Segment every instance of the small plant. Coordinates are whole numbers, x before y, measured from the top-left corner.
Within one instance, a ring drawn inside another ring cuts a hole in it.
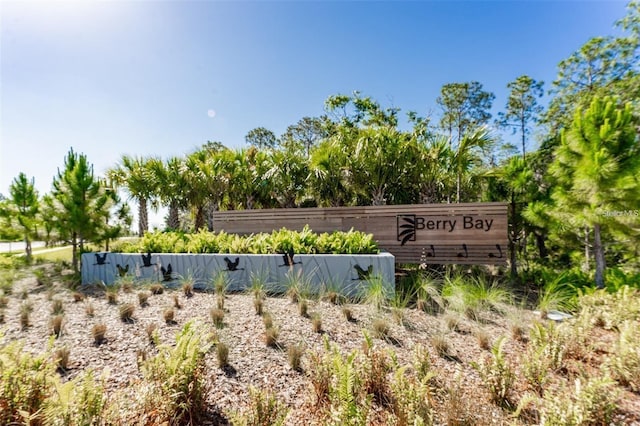
[[[483,329],[479,328],[475,330],[474,334],[478,343],[479,347],[484,350],[489,350],[491,346],[490,343],[490,339],[489,334]]]
[[[316,313],[312,315],[312,330],[317,333],[321,333],[322,331],[322,319],[319,313]]]
[[[509,327],[511,335],[511,336],[513,340],[518,341],[525,342],[527,339],[527,332],[525,327],[523,324],[513,321],[509,323]]]
[[[290,345],[287,349],[288,360],[289,364],[294,371],[301,371],[301,359],[305,349],[300,345]]]
[[[70,355],[70,351],[68,347],[65,346],[58,349],[54,352],[54,362],[58,370],[63,371],[63,372],[68,370],[68,367]]]
[[[372,332],[374,337],[382,339],[386,339],[390,333],[390,328],[388,324],[384,319],[380,318],[375,318],[372,323]]]
[[[51,306],[51,310],[53,315],[59,315],[64,313],[64,308],[63,301],[60,299],[54,299],[52,302]]]
[[[108,303],[111,304],[117,304],[118,298],[118,291],[117,287],[113,286],[107,288],[105,295]]]
[[[253,301],[254,308],[256,313],[256,315],[262,315],[263,313],[263,299],[261,298],[254,298]]]
[[[95,314],[95,309],[92,303],[90,302],[85,305],[85,312],[88,317],[93,317]]]
[[[333,374],[332,363],[329,356],[320,352],[314,352],[309,355],[309,367],[308,372],[313,391],[314,401],[314,405],[317,407],[323,407],[328,405],[330,401],[330,397],[331,383]]]
[[[374,307],[378,311],[380,311],[390,298],[390,292],[383,278],[379,275],[375,275],[366,280],[366,287],[363,289],[362,298],[365,303]]]
[[[21,303],[19,312],[20,316],[20,324],[23,330],[30,326],[30,313],[31,313],[33,309],[31,303],[27,300],[25,300]]]
[[[449,342],[444,334],[438,333],[431,337],[430,342],[434,348],[436,352],[440,357],[447,358],[451,357],[451,348]]]
[[[167,307],[163,312],[163,317],[166,323],[169,324],[174,324],[175,322],[174,320],[175,312],[173,307]]]
[[[222,342],[218,342],[216,348],[216,354],[219,368],[224,368],[228,366],[229,364],[229,350],[228,346],[224,343]]]
[[[75,304],[76,303],[83,301],[84,301],[85,297],[83,293],[76,291],[75,290],[72,294]]]
[[[179,297],[177,294],[173,294],[172,297],[174,303],[174,307],[177,309],[181,309],[182,307],[181,303],[180,302]]]
[[[605,368],[612,373],[613,378],[622,385],[627,387],[634,392],[640,391],[640,333],[637,329],[637,322],[627,321],[621,327],[618,338],[614,346],[615,350],[605,364]]]
[[[20,299],[24,300],[28,299],[29,294],[28,289],[25,288],[21,290],[19,294],[20,298]]]
[[[285,404],[279,402],[273,394],[250,387],[249,391],[250,397],[250,402],[249,406],[245,412],[235,412],[231,413],[231,424],[252,426],[265,425],[272,425],[279,426],[283,425],[288,413],[288,409]]]
[[[266,346],[271,347],[277,347],[278,345],[279,330],[275,327],[272,327],[265,330],[265,342]]]
[[[149,305],[148,300],[150,296],[151,295],[147,292],[145,291],[141,291],[137,293],[139,304],[141,307],[145,307]]]
[[[131,293],[133,290],[134,284],[132,280],[134,279],[132,278],[130,279],[122,279],[120,283],[120,287],[124,293]]]
[[[461,330],[460,326],[461,318],[459,315],[447,314],[444,318],[446,329],[450,331],[454,331],[458,332]]]
[[[133,314],[135,310],[135,305],[131,303],[126,303],[122,305],[121,305],[119,309],[119,313],[120,319],[124,322],[131,323],[134,321]]]
[[[502,407],[512,407],[512,402],[511,395],[513,386],[515,381],[515,374],[512,368],[506,361],[504,353],[504,346],[506,339],[502,337],[496,341],[491,350],[491,358],[480,363],[480,364],[473,362],[471,364],[478,372],[483,382],[490,394],[492,401]]]
[[[154,283],[156,284],[152,284],[149,288],[152,294],[154,295],[158,295],[163,294],[164,290],[164,286],[163,285],[159,283]]]
[[[249,288],[249,292],[253,295],[255,299],[264,299],[266,295],[265,290],[267,279],[267,273],[256,273],[252,272],[250,275],[251,284]]]
[[[105,336],[107,328],[107,326],[103,323],[96,323],[92,328],[92,336],[94,340],[95,344],[100,344],[105,340]]]
[[[352,312],[351,308],[347,307],[348,306],[343,306],[341,311],[346,320],[350,322],[353,322],[355,319]]]
[[[224,325],[224,316],[225,312],[222,309],[214,308],[210,310],[210,316],[216,328],[221,329]]]
[[[64,318],[64,314],[57,314],[52,317],[50,321],[51,328],[53,333],[56,337],[56,338],[60,336],[62,330],[62,326]]]
[[[215,293],[220,296],[220,295],[224,296],[226,292],[228,285],[228,275],[223,271],[219,271],[214,277],[213,275],[212,281]]]
[[[431,371],[431,363],[429,354],[428,349],[421,345],[417,345],[414,350],[413,357],[413,366],[417,377],[419,381],[423,382],[426,378],[430,378],[433,373]]]
[[[406,309],[411,299],[411,294],[408,292],[404,293],[398,292],[391,300],[391,312],[394,319],[397,324],[402,325],[404,324],[405,314]]]
[[[10,298],[3,293],[0,293],[0,308],[6,308],[8,305],[9,299]]]
[[[158,327],[156,323],[148,323],[145,327],[145,331],[148,339],[151,344],[157,345],[159,341],[158,333],[157,328],[158,330]]]
[[[189,298],[193,296],[194,284],[193,279],[191,278],[185,278],[181,285],[181,287],[182,291],[185,296],[185,297]]]
[[[3,308],[0,308],[0,324],[3,324],[5,321],[5,312]]]
[[[265,312],[262,317],[263,317],[263,322],[265,329],[268,329],[273,327],[273,320],[272,316],[269,312]]]
[[[301,299],[298,303],[298,308],[299,312],[302,317],[308,317],[308,304],[306,300],[305,299]]]
[[[226,297],[222,294],[217,294],[216,297],[216,305],[218,309],[223,310],[224,310],[225,298]]]

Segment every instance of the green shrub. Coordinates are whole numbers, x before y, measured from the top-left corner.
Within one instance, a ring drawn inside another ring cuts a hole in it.
[[[249,387],[250,404],[244,412],[237,411],[230,413],[233,425],[244,426],[264,426],[269,425],[278,426],[283,425],[289,411],[285,404],[281,403],[272,393],[259,390],[253,387]]]
[[[491,350],[491,358],[477,363],[473,362],[471,365],[478,371],[483,382],[490,394],[492,401],[501,406],[508,407],[512,405],[512,390],[515,380],[515,374],[513,369],[507,362],[503,351],[506,340],[504,337],[500,337],[495,343]]]
[[[611,372],[613,378],[621,384],[636,392],[640,391],[640,332],[637,327],[637,323],[629,321],[621,325],[620,333],[614,347],[613,352],[605,364],[605,369]]]

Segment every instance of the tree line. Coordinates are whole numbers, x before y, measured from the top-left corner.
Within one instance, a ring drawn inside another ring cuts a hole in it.
[[[231,149],[218,142],[208,142],[192,153],[165,159],[153,156],[125,156],[102,177],[95,177],[86,157],[71,150],[55,179],[51,193],[39,198],[27,176],[21,173],[11,184],[9,200],[0,201],[6,229],[20,229],[27,244],[40,223],[38,231],[72,243],[82,249],[84,240],[108,241],[132,223],[126,205],[118,197],[118,189],[123,189],[138,206],[138,235],[148,230],[148,208],[161,205],[168,208],[166,228],[189,231],[212,227],[212,214],[218,210],[490,201],[505,201],[509,204],[511,268],[515,276],[518,255],[524,261],[535,258],[561,265],[582,264],[586,270],[595,265],[595,281],[602,286],[606,262],[638,266],[637,236],[640,231],[640,173],[638,133],[640,6],[634,1],[628,4],[627,15],[615,23],[623,35],[592,38],[558,65],[558,73],[549,90],[551,99],[546,109],[540,103],[545,84],[525,74],[508,83],[509,95],[503,110],[494,119],[490,112],[495,96],[476,81],[445,83],[436,101],[440,113],[438,119],[409,111],[401,124],[401,108],[387,107],[360,92],[328,96],[324,116],[302,118],[279,136],[261,126],[246,133],[247,148]],[[518,144],[504,143],[495,131],[496,127],[517,134]],[[533,133],[538,135],[539,149],[530,150]]]

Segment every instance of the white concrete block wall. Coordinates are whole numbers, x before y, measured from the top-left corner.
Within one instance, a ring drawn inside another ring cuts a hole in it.
[[[193,276],[197,288],[212,287],[211,278],[220,273],[226,273],[230,291],[241,291],[251,286],[251,275],[261,275],[267,278],[267,288],[282,289],[287,281],[287,275],[302,276],[317,292],[326,284],[335,286],[344,294],[354,296],[358,294],[360,288],[366,285],[366,275],[380,275],[390,291],[394,290],[395,261],[393,255],[386,253],[375,255],[335,255],[327,254],[313,255],[301,254],[293,256],[293,264],[288,266],[284,255],[220,254],[149,254],[106,253],[86,253],[82,255],[82,284],[100,282],[111,285],[124,273],[135,276],[137,280],[152,282],[162,281],[168,286],[177,286],[181,277]]]

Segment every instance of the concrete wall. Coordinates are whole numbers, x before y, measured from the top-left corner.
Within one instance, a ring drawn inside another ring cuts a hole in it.
[[[267,287],[275,290],[285,288],[288,277],[301,275],[316,290],[322,290],[324,284],[328,283],[340,289],[343,294],[356,295],[365,284],[368,276],[380,275],[390,290],[395,290],[394,280],[395,266],[393,254],[385,253],[374,255],[309,255],[301,254],[293,256],[293,264],[283,255],[219,254],[156,254],[84,253],[82,257],[82,284],[88,284],[102,281],[108,285],[113,283],[123,274],[133,275],[140,281],[156,282],[161,281],[168,286],[177,286],[181,277],[192,275],[196,282],[195,288],[212,287],[211,279],[221,273],[226,273],[229,291],[241,291],[251,286],[251,276],[264,276],[267,280]]]

